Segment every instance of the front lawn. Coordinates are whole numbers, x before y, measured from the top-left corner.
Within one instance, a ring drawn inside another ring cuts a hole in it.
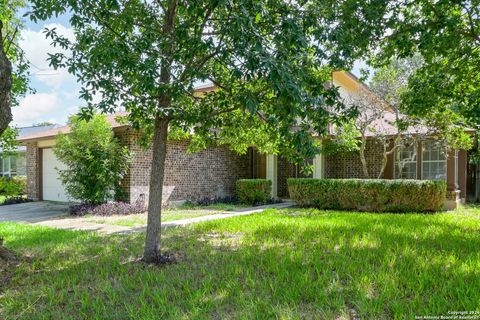
[[[142,214],[121,215],[103,216],[91,216],[79,217],[76,219],[88,222],[121,226],[134,227],[143,226],[147,224],[147,214],[146,213]],[[186,210],[172,209],[162,210],[161,222],[165,222],[186,219],[210,215],[220,213],[223,211],[213,210]]]
[[[144,234],[102,236],[87,232],[75,232],[9,223],[0,224],[0,233],[5,236],[7,246],[31,257],[29,262],[22,263],[7,287],[0,290],[0,318],[42,319],[89,318],[106,319],[253,319],[281,318],[288,319],[349,319],[357,316],[363,319],[413,318],[417,316],[441,316],[453,311],[480,311],[480,210],[472,209],[434,215],[345,213],[295,209],[271,210],[262,214],[212,221],[184,228],[163,230],[164,248],[177,256],[179,263],[159,268],[134,262],[141,256]]]

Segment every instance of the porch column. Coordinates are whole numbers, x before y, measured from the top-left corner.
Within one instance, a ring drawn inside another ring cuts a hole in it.
[[[460,200],[460,190],[458,190],[457,177],[457,164],[458,162],[456,150],[449,150],[447,158],[447,191],[445,207],[446,210],[451,210],[456,208],[458,203]]]
[[[277,187],[278,183],[277,166],[277,156],[272,154],[268,154],[266,157],[266,179],[272,181],[272,185],[271,194],[272,198],[277,198]]]
[[[459,188],[461,192],[460,195],[461,200],[464,201],[466,200],[467,178],[467,168],[468,164],[467,155],[467,151],[465,150],[459,150],[458,155],[458,178]]]
[[[313,178],[316,179],[323,179],[324,177],[324,168],[325,158],[323,153],[319,153],[321,154],[316,155],[313,160]]]

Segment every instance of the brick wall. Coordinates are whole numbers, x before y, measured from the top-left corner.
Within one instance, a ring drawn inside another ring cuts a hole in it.
[[[277,159],[277,196],[281,198],[289,197],[288,188],[287,182],[288,178],[312,178],[313,174],[306,175],[301,172],[301,168],[289,162],[283,157],[279,156]],[[311,158],[308,162],[312,165],[313,161]]]
[[[235,192],[235,183],[239,179],[248,177],[248,156],[240,156],[232,152],[226,147],[212,147],[197,153],[187,154],[188,141],[169,141],[167,147],[164,188],[163,193],[163,201],[190,200],[199,200],[205,198],[232,196]],[[129,193],[128,200],[132,202],[142,197],[148,198],[148,190],[150,175],[150,167],[152,156],[151,150],[145,150],[136,143],[137,136],[131,129],[116,134],[124,144],[128,144],[134,155],[129,173],[122,183],[123,189]]]
[[[358,152],[353,152],[348,154],[339,154],[327,156],[325,158],[325,178],[364,178],[360,157]],[[381,169],[383,153],[383,149],[382,145],[374,141],[370,140],[367,144],[365,151],[365,155],[368,166],[368,171],[370,175],[370,178],[377,178]]]
[[[37,142],[33,143],[29,143],[25,146],[27,147],[26,154],[26,162],[27,184],[27,189],[28,197],[34,200],[39,200],[40,196],[40,150],[37,146]]]

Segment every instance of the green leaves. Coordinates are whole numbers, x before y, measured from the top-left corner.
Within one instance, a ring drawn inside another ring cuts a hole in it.
[[[219,1],[159,1],[65,0],[55,1],[33,0],[31,19],[45,19],[69,11],[77,39],[71,42],[61,37],[53,29],[46,32],[54,44],[71,50],[72,56],[50,55],[50,62],[53,67],[67,67],[70,73],[75,74],[82,85],[81,96],[88,104],[84,113],[91,113],[95,109],[110,113],[120,106],[130,113],[129,120],[135,128],[151,133],[155,116],[168,117],[171,125],[198,136],[194,149],[214,142],[229,143],[235,151],[243,152],[250,142],[261,143],[260,148],[281,152],[279,145],[297,160],[318,151],[312,140],[311,133],[312,128],[319,134],[325,134],[328,123],[337,119],[341,112],[331,113],[330,108],[341,107],[336,92],[323,87],[324,82],[331,80],[331,70],[351,66],[354,60],[361,56],[372,38],[383,30],[372,21],[383,20],[386,7],[380,0],[361,7],[357,6],[357,1],[345,0],[339,7],[338,2],[309,0],[298,2],[287,2],[278,0]],[[194,93],[194,86],[207,82],[214,82],[216,92]],[[99,103],[93,103],[93,95],[103,97]]]
[[[68,135],[60,133],[57,137],[54,152],[58,159],[67,165],[68,169],[59,171],[62,182],[65,186],[66,190],[71,197],[86,203],[97,204],[112,200],[119,191],[121,179],[126,175],[130,158],[130,152],[126,146],[121,146],[118,140],[114,138],[112,130],[105,116],[94,114],[89,122],[77,116],[70,118],[69,123],[71,131]]]
[[[17,139],[18,135],[18,128],[14,127],[8,127],[2,134],[0,137],[0,150],[1,148],[3,154],[7,155],[14,154],[16,153],[18,145]]]
[[[392,34],[384,39],[384,49],[379,55],[379,60],[385,62],[392,56],[402,57],[411,56],[417,52],[422,56],[424,63],[409,77],[407,90],[401,94],[401,103],[411,114],[422,116],[435,112],[442,112],[447,109],[459,113],[471,126],[480,122],[480,91],[479,86],[475,84],[480,82],[480,53],[478,49],[480,44],[480,1],[472,0],[457,2],[443,0],[439,1],[421,0],[419,1],[393,2],[393,8],[400,14],[392,16],[389,22],[392,29]]]

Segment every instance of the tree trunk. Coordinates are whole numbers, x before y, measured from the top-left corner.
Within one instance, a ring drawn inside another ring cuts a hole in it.
[[[150,178],[149,193],[148,215],[147,220],[147,229],[143,261],[150,263],[158,262],[161,256],[160,247],[161,225],[161,215],[163,195],[162,196],[163,189],[164,175],[167,146],[167,139],[169,119],[168,117],[156,115],[155,124],[155,129],[152,148],[152,161]]]
[[[0,21],[0,137],[7,128],[9,124],[12,120],[11,105],[12,93],[12,65],[10,61],[7,56],[3,43],[4,39],[2,31],[3,31],[3,23],[4,22]],[[11,260],[15,258],[10,251],[3,247],[3,242],[0,238],[0,259],[5,259]]]
[[[388,159],[388,157],[387,152],[386,154],[385,151],[383,156],[381,169],[377,178],[381,180],[384,173],[387,163]]]
[[[4,39],[2,31],[3,27],[3,24],[0,20],[0,136],[5,131],[9,124],[12,120],[11,105],[12,93],[12,65],[7,56],[3,43],[3,39]]]
[[[360,155],[360,159],[361,161],[364,178],[367,179],[369,178],[368,168],[366,159],[365,158],[365,153],[366,141],[364,140],[362,140],[359,151]]]
[[[387,151],[387,147],[384,141],[383,150],[383,155],[381,167],[378,177],[378,179],[382,179],[383,176],[385,171],[386,165],[387,167],[388,157],[389,155],[394,152],[395,148],[395,145],[391,150]]]

